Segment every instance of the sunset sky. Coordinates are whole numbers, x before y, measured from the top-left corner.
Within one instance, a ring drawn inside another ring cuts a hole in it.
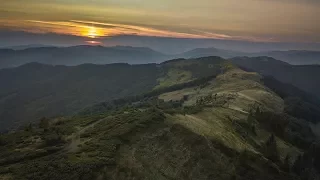
[[[19,31],[39,34],[50,33],[88,38],[92,42],[99,42],[104,38],[127,35],[155,37],[187,38],[196,39],[212,39],[244,41],[261,42],[286,42],[309,43],[320,43],[320,0],[196,0],[83,0],[0,0],[0,30],[7,31]]]

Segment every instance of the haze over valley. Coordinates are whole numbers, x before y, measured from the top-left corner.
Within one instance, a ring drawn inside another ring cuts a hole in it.
[[[225,58],[230,58],[246,56],[250,57],[265,56],[271,57],[288,63],[294,65],[313,65],[320,64],[320,51],[305,51],[300,50],[280,51],[270,51],[254,53],[236,51],[213,48],[198,48],[188,51],[182,53],[172,54],[159,52],[147,47],[116,46],[111,47],[84,45],[65,47],[35,47],[30,46],[22,47],[18,47],[11,49],[0,49],[0,55],[1,59],[0,64],[0,68],[5,68],[16,67],[28,63],[35,62],[53,65],[77,65],[89,63],[92,64],[100,64],[123,63],[133,64],[156,63],[160,63],[170,59],[179,58],[196,58],[210,56],[219,56]]]

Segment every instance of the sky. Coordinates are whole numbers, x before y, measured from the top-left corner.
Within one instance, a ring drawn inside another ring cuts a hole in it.
[[[33,37],[42,38],[46,44],[55,44],[51,36],[60,37],[60,44],[75,44],[84,43],[109,45],[118,43],[116,42],[108,43],[108,39],[115,39],[119,37],[136,37],[136,39],[148,37],[180,40],[185,39],[193,39],[197,41],[222,40],[227,42],[231,41],[278,44],[293,44],[299,48],[318,49],[320,41],[320,0],[196,0],[80,0],[0,0],[0,39],[6,38],[6,43],[2,42],[1,46],[24,44],[33,44],[31,39],[27,39],[26,33]],[[74,39],[69,41],[65,39]]]

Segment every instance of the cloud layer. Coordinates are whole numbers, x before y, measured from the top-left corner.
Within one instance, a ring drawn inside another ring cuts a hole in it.
[[[151,36],[160,37],[191,38],[208,38],[234,40],[286,42],[320,42],[320,26],[319,21],[320,3],[316,0],[230,0],[223,1],[219,0],[163,0],[159,1],[153,0],[146,1],[142,0],[123,0],[119,1],[113,0],[50,0],[46,1],[40,0],[15,0],[1,2],[0,13],[0,29],[4,29],[16,31],[24,31],[40,33],[53,33],[66,34],[78,36],[90,36],[90,32],[92,37],[100,37],[126,35]]]

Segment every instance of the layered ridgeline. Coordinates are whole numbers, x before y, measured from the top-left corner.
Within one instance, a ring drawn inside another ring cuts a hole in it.
[[[271,78],[265,78],[254,72],[247,72],[238,68],[229,62],[215,57],[193,60],[173,60],[157,66],[161,71],[155,86],[148,92],[95,105],[91,108],[87,108],[77,115],[50,119],[42,118],[37,124],[33,124],[13,133],[0,135],[0,179],[42,179],[83,179],[113,179],[117,180],[138,179],[162,180],[187,179],[245,180],[249,179],[264,180],[290,180],[315,179],[319,178],[319,166],[320,158],[316,152],[320,149],[316,143],[317,137],[310,127],[319,122],[319,118],[310,116],[306,117],[300,116],[308,112],[315,112],[319,107],[314,97],[310,99],[311,95]],[[306,105],[314,108],[301,109],[298,114],[291,110],[291,103],[286,100],[298,96]]]
[[[100,102],[113,100],[122,97],[142,94],[152,90],[190,81],[203,77],[211,76],[220,73],[220,66],[216,64],[226,60],[217,57],[201,58],[188,61],[185,65],[181,66],[172,62],[168,62],[161,64],[151,64],[139,65],[119,64],[101,65],[85,64],[77,66],[55,66],[36,63],[30,63],[16,68],[0,70],[0,130],[17,127],[28,122],[38,121],[42,117],[52,117],[64,115],[69,115],[84,108]]]
[[[161,53],[148,48],[140,47],[120,46],[110,47],[96,46],[92,46],[80,45],[82,46],[62,47],[32,47],[24,49],[15,48],[11,49],[0,49],[0,68],[16,67],[24,64],[32,62],[36,62],[45,64],[58,65],[79,65],[85,63],[103,64],[118,63],[123,63],[138,64],[154,62],[154,63],[163,61],[169,59],[168,56]]]
[[[225,58],[230,58],[242,56],[247,56],[251,57],[264,56],[272,57],[291,64],[297,65],[320,64],[320,51],[301,51],[297,50],[287,51],[270,51],[255,53],[242,52],[215,48],[199,48],[178,54],[164,54],[156,51],[149,48],[143,47],[119,46],[112,47],[96,46],[88,46],[84,45],[80,46],[62,47],[53,47],[41,45],[29,45],[31,46],[11,47],[7,49],[0,49],[0,69],[5,68],[16,67],[27,63],[34,62],[53,65],[79,65],[85,63],[101,64],[122,63],[136,64],[149,63],[159,63],[169,59],[178,58],[195,58],[211,56],[217,56]]]
[[[253,53],[245,52],[234,51],[222,49],[212,48],[198,48],[179,54],[178,57],[191,58],[203,57],[208,56],[219,56],[225,58],[229,58],[246,56],[251,57],[266,56],[274,58],[288,63],[294,65],[309,65],[320,64],[320,51],[295,50],[281,51],[266,51]]]

